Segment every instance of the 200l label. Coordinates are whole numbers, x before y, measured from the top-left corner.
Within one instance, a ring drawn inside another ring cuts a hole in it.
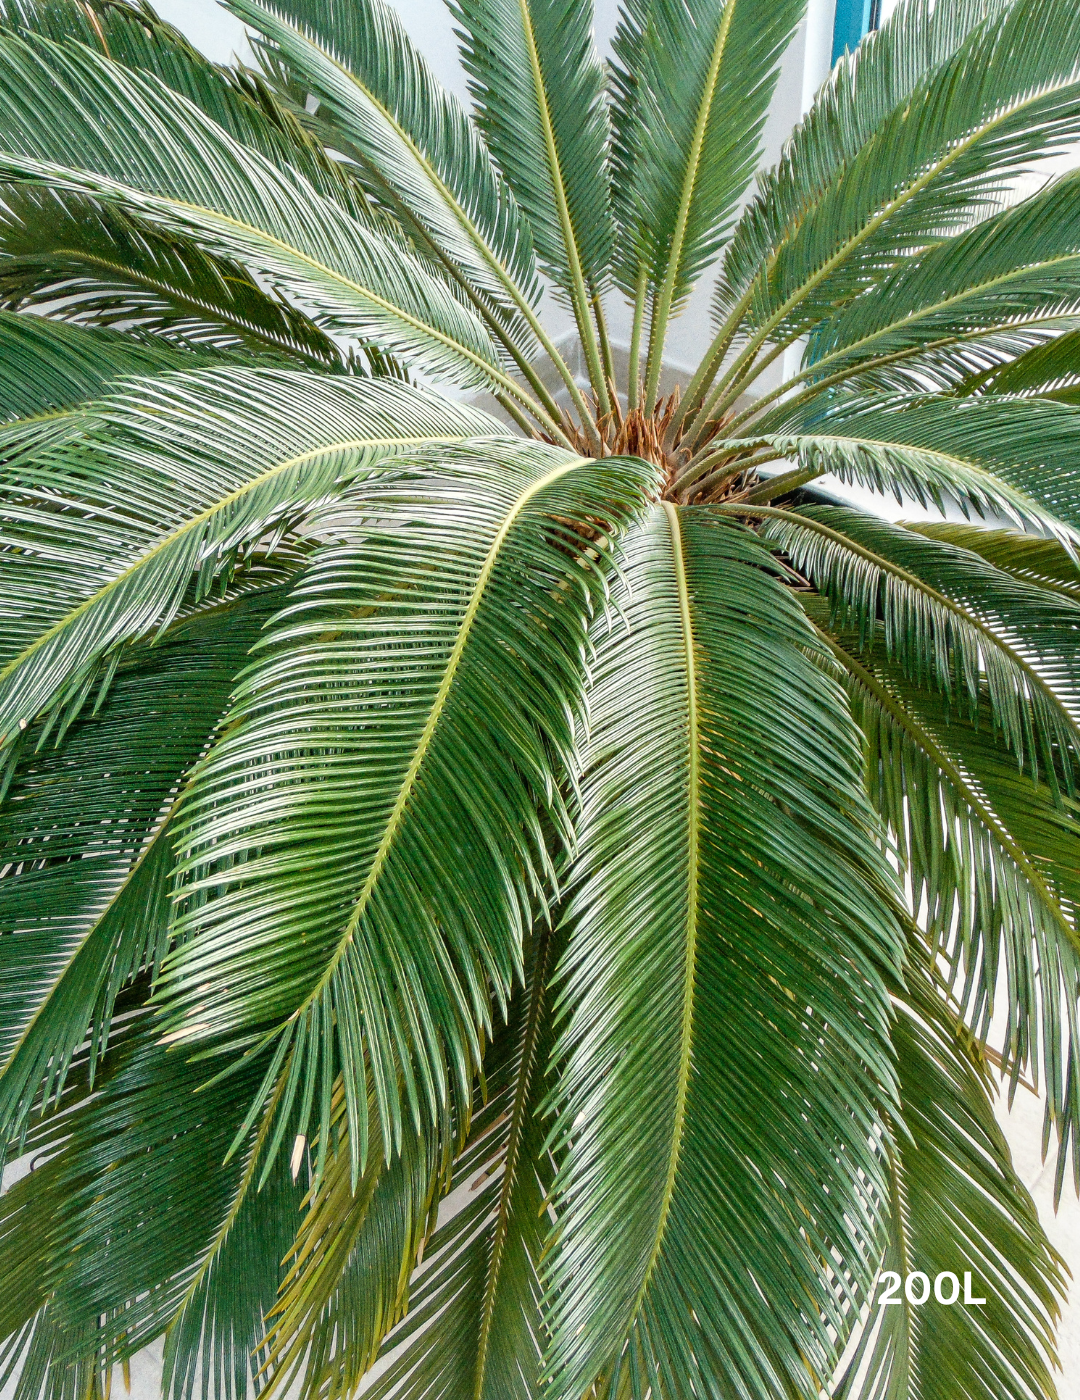
[[[902,1285],[904,1297],[914,1306],[921,1306],[928,1302],[932,1293],[936,1302],[949,1306],[961,1301],[961,1284],[956,1272],[946,1271],[937,1274],[933,1281],[932,1290],[929,1276],[924,1271],[914,1271],[903,1278],[896,1271],[886,1270],[880,1275],[879,1286],[885,1285],[884,1291],[878,1291],[877,1302],[879,1306],[900,1305],[903,1299],[898,1295]],[[968,1306],[985,1306],[986,1298],[973,1296],[972,1272],[963,1272],[962,1303]]]

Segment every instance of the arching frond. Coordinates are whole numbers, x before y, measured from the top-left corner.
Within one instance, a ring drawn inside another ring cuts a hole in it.
[[[0,303],[17,310],[45,311],[49,317],[94,326],[121,326],[131,342],[156,336],[198,349],[251,350],[274,358],[295,357],[313,367],[342,369],[346,356],[345,349],[301,310],[265,291],[240,264],[211,256],[193,242],[137,226],[118,212],[85,198],[23,188],[7,190],[0,214]]]
[[[183,368],[197,363],[192,356],[163,345],[142,344],[133,337],[105,330],[90,330],[0,310],[0,420],[12,420],[44,414],[102,396],[112,384],[124,378]]]
[[[239,143],[256,151],[282,171],[300,173],[316,190],[355,216],[364,217],[364,200],[342,169],[284,106],[278,104],[264,82],[249,70],[235,70],[209,61],[178,29],[162,20],[143,0],[1,0],[0,21],[17,32],[41,36],[68,48],[88,48],[114,63],[157,80],[195,106]]]
[[[953,697],[959,711],[976,714],[985,689],[994,723],[1018,758],[1056,784],[1059,761],[1071,791],[1080,771],[1080,605],[1005,573],[971,552],[846,507],[812,506],[795,511],[764,512],[763,530],[832,603],[834,627],[858,633],[863,647],[877,639],[880,617],[886,651],[915,683]]]
[[[959,338],[979,329],[1007,329],[1009,322],[1022,317],[1069,313],[1080,307],[1080,237],[1075,218],[1080,179],[1075,173],[1061,178],[1034,196],[959,235],[901,261],[895,271],[827,319],[814,331],[812,363],[823,378],[867,360]]]
[[[957,0],[941,14],[926,0],[906,4],[852,56],[842,59],[733,237],[719,294],[721,306],[746,298],[753,327],[793,337],[892,270],[901,257],[953,233],[989,211],[1007,174],[1075,139],[1080,126],[1080,20],[1070,0],[1010,4],[1005,0]]]
[[[889,1154],[891,1220],[882,1267],[900,1275],[901,1286],[883,1307],[884,1284],[879,1276],[860,1344],[830,1396],[840,1400],[1038,1400],[1056,1400],[1054,1328],[1065,1293],[1064,1264],[1047,1239],[1034,1204],[1012,1166],[1008,1145],[992,1111],[990,1075],[965,1027],[956,1021],[934,988],[924,958],[909,971],[910,991],[893,1031],[905,1133],[895,1138]],[[958,1297],[942,1305],[932,1293],[926,1307],[911,1304],[902,1284],[918,1269],[932,1288],[942,1275],[941,1295],[947,1298],[955,1278]],[[963,1294],[966,1276],[978,1305],[968,1305]]]
[[[286,530],[345,485],[401,452],[432,440],[455,441],[499,427],[480,412],[386,380],[329,379],[297,372],[230,368],[167,376],[134,385],[99,408],[92,433],[33,448],[29,460],[0,466],[0,488],[7,541],[20,547],[0,552],[0,577],[10,612],[0,628],[0,734],[7,746],[47,707],[85,700],[101,658],[119,645],[160,628],[176,616],[194,579],[203,592],[228,569],[240,550],[253,548],[268,532]]]
[[[170,823],[183,779],[209,741],[225,709],[233,682],[267,618],[281,605],[289,561],[251,570],[245,593],[175,623],[153,647],[144,644],[130,649],[99,689],[93,709],[70,727],[61,748],[40,725],[27,730],[27,754],[15,769],[0,820],[0,1145],[17,1144],[31,1113],[60,1100],[72,1057],[89,1040],[93,1065],[106,1051],[117,995],[136,976],[156,970],[168,946],[169,893],[173,856]]]
[[[907,528],[932,539],[938,539],[978,554],[996,568],[1042,588],[1060,592],[1071,598],[1080,600],[1080,568],[1073,556],[1059,541],[1005,529],[995,529],[961,522],[943,521],[939,522],[907,522]]]
[[[1080,379],[1080,331],[1070,327],[1066,332],[1032,348],[1001,366],[992,374],[979,376],[971,387],[987,393],[1010,394],[1031,392],[1067,403],[1077,403],[1077,386]]]
[[[424,1265],[410,1281],[408,1317],[386,1337],[381,1353],[391,1362],[365,1392],[373,1400],[412,1400],[431,1395],[457,1400],[539,1400],[542,1333],[538,1269],[550,1223],[546,1203],[552,1182],[553,1164],[546,1145],[542,1109],[548,1083],[547,1066],[553,1040],[549,981],[560,939],[542,924],[527,947],[525,985],[512,1004],[507,1025],[497,1031],[483,1067],[488,1100],[475,1118],[469,1141],[455,1162],[450,1188],[467,1199],[428,1240]],[[318,1394],[332,1400],[352,1377],[335,1366]]]
[[[947,710],[939,697],[914,686],[878,652],[859,661],[852,639],[829,639],[866,737],[868,788],[874,804],[893,832],[914,913],[924,920],[933,946],[945,952],[951,982],[966,1019],[985,1035],[1002,976],[1008,1011],[1005,1056],[1014,1091],[1020,1073],[1029,1068],[1046,1089],[1046,1135],[1055,1127],[1058,1136],[1057,1189],[1060,1193],[1072,1143],[1074,1172],[1078,1171],[1075,1144],[1080,1123],[1080,1043],[1073,1014],[1080,991],[1080,954],[1076,912],[1078,899],[1075,802],[1056,800],[1051,789],[1018,770],[1014,759],[994,737],[986,699],[978,727]]]
[[[812,639],[759,542],[703,511],[666,506],[628,541],[620,619],[598,643],[576,889],[569,909],[570,943],[560,974],[556,1145],[565,1155],[556,1185],[557,1239],[546,1265],[551,1394],[575,1398],[612,1368],[633,1397],[732,1392],[815,1396],[835,1361],[834,1338],[846,1328],[840,1297],[872,1275],[877,1223],[871,1196],[885,1186],[876,1145],[892,1082],[883,978],[898,958],[899,934],[889,908],[890,884],[860,787],[853,731],[841,698],[804,653]]]
[[[325,196],[299,174],[277,168],[257,151],[239,143],[188,101],[150,75],[137,74],[84,51],[8,36],[0,38],[0,173],[6,179],[102,200],[137,222],[196,243],[220,258],[241,262],[294,300],[315,309],[325,328],[414,357],[418,367],[463,384],[485,383],[495,363],[493,346],[481,323],[430,270],[399,246]],[[91,101],[99,119],[91,132],[83,117],[84,104]]]
[[[538,294],[530,231],[511,192],[495,168],[468,113],[437,81],[421,54],[412,45],[395,10],[383,0],[325,5],[313,0],[234,0],[233,9],[271,43],[274,59],[286,65],[291,79],[319,101],[319,120],[374,179],[374,191],[400,201],[407,215],[464,274],[468,284],[505,308],[514,305],[508,291],[534,305]],[[531,347],[526,331],[522,348]]]
[[[801,463],[815,476],[829,472],[901,502],[907,497],[939,508],[944,516],[948,504],[958,505],[966,514],[999,515],[1035,530],[1071,539],[1080,526],[1080,501],[1072,477],[1072,464],[1080,434],[1080,408],[1048,401],[989,395],[936,401],[924,396],[852,397],[834,402],[827,413],[815,413],[811,404],[792,412],[793,420],[781,431],[758,436],[748,430],[747,447],[760,442],[776,449],[778,455],[798,454]]]
[[[653,469],[634,459],[591,462],[556,449],[508,442],[435,453],[415,480],[358,486],[342,499],[358,523],[318,552],[239,687],[225,733],[201,766],[181,816],[179,846],[187,899],[161,988],[170,1037],[192,1043],[224,1035],[239,1048],[268,1033],[276,1045],[272,1076],[288,1073],[281,1119],[299,1102],[302,1132],[311,1114],[328,1142],[329,1086],[342,1074],[354,1179],[369,1157],[368,1091],[375,1095],[382,1142],[396,1151],[409,1124],[447,1132],[448,1114],[468,1104],[484,1031],[521,969],[522,936],[552,879],[541,811],[568,837],[561,785],[572,760],[573,714],[580,697],[585,630],[610,548],[607,535],[637,508],[654,480]]]
[[[61,1391],[66,1375],[77,1374],[82,1357],[69,1355],[58,1337],[94,1336],[93,1354],[106,1366],[133,1353],[165,1328],[210,1251],[220,1250],[231,1229],[244,1230],[240,1215],[246,1205],[261,1217],[253,1229],[247,1224],[249,1274],[233,1304],[238,1343],[259,1331],[261,1309],[271,1304],[280,1275],[280,1241],[298,1219],[302,1188],[293,1184],[284,1158],[261,1194],[252,1191],[252,1159],[264,1145],[256,1132],[245,1133],[242,1153],[223,1161],[262,1069],[257,1059],[208,1085],[208,1066],[160,1046],[144,1014],[142,1032],[127,1043],[99,1092],[35,1135],[55,1151],[39,1182],[31,1172],[0,1199],[0,1250],[9,1280],[21,1260],[38,1267],[25,1269],[19,1287],[6,1289],[0,1312],[0,1333],[17,1336],[27,1326],[57,1331],[49,1364],[51,1392]],[[16,1389],[20,1400],[31,1400],[33,1368]],[[24,1205],[28,1196],[47,1213],[30,1219]],[[33,1333],[24,1333],[23,1345],[33,1347]],[[206,1364],[218,1361],[211,1347]]]

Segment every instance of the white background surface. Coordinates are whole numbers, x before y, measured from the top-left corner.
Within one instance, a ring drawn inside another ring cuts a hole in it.
[[[1001,1101],[998,1113],[1010,1141],[1018,1171],[1035,1196],[1045,1228],[1078,1277],[1074,1291],[1080,1296],[1080,1209],[1069,1185],[1057,1217],[1053,1211],[1053,1163],[1040,1162],[1041,1103],[1021,1088],[1011,1116]],[[811,40],[807,46],[804,31],[795,39],[785,65],[766,139],[771,159],[791,126],[808,104],[817,85],[826,72],[831,48],[831,23],[834,0],[808,0]],[[251,61],[242,24],[210,0],[157,0],[157,11],[180,28],[215,61],[229,62],[234,52]],[[456,59],[452,22],[440,0],[400,0],[399,9],[412,38],[424,51],[440,79],[463,97],[467,97],[463,73]],[[1059,1336],[1063,1369],[1059,1385],[1061,1400],[1080,1400],[1080,1306],[1068,1307]],[[673,330],[672,359],[690,363],[707,341],[707,297],[701,293]],[[132,1391],[138,1400],[156,1400],[161,1348],[152,1348],[132,1364]],[[614,0],[597,0],[597,39],[604,48],[613,30],[617,11]],[[892,12],[897,0],[884,0],[884,17]]]

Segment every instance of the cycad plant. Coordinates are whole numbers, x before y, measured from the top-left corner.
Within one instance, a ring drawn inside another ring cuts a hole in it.
[[[437,1400],[1042,1400],[1054,1394],[1054,1330],[1065,1274],[1014,1171],[990,1104],[997,1080],[1040,1085],[1061,1188],[1080,1163],[1080,174],[1034,181],[1028,173],[1080,136],[1080,9],[1074,0],[910,0],[834,72],[772,171],[749,192],[780,58],[801,18],[802,0],[627,0],[608,65],[596,57],[589,0],[456,0],[472,110],[440,88],[386,0],[229,0],[257,37],[261,71],[215,68],[135,0],[3,0],[0,39],[0,746],[0,1149],[34,1164],[0,1199],[0,1375],[19,1400],[101,1400],[113,1368],[162,1335],[168,1400],[262,1393]],[[670,325],[704,277],[714,278],[715,334],[674,393],[664,354]],[[823,493],[825,473],[861,487],[940,520],[906,526]],[[573,347],[544,330],[545,301],[573,316]]]

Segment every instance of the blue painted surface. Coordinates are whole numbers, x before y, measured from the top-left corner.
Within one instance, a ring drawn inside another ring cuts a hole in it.
[[[880,7],[871,0],[836,0],[832,61],[833,65],[847,50],[853,51],[871,27],[876,27],[876,13]]]

